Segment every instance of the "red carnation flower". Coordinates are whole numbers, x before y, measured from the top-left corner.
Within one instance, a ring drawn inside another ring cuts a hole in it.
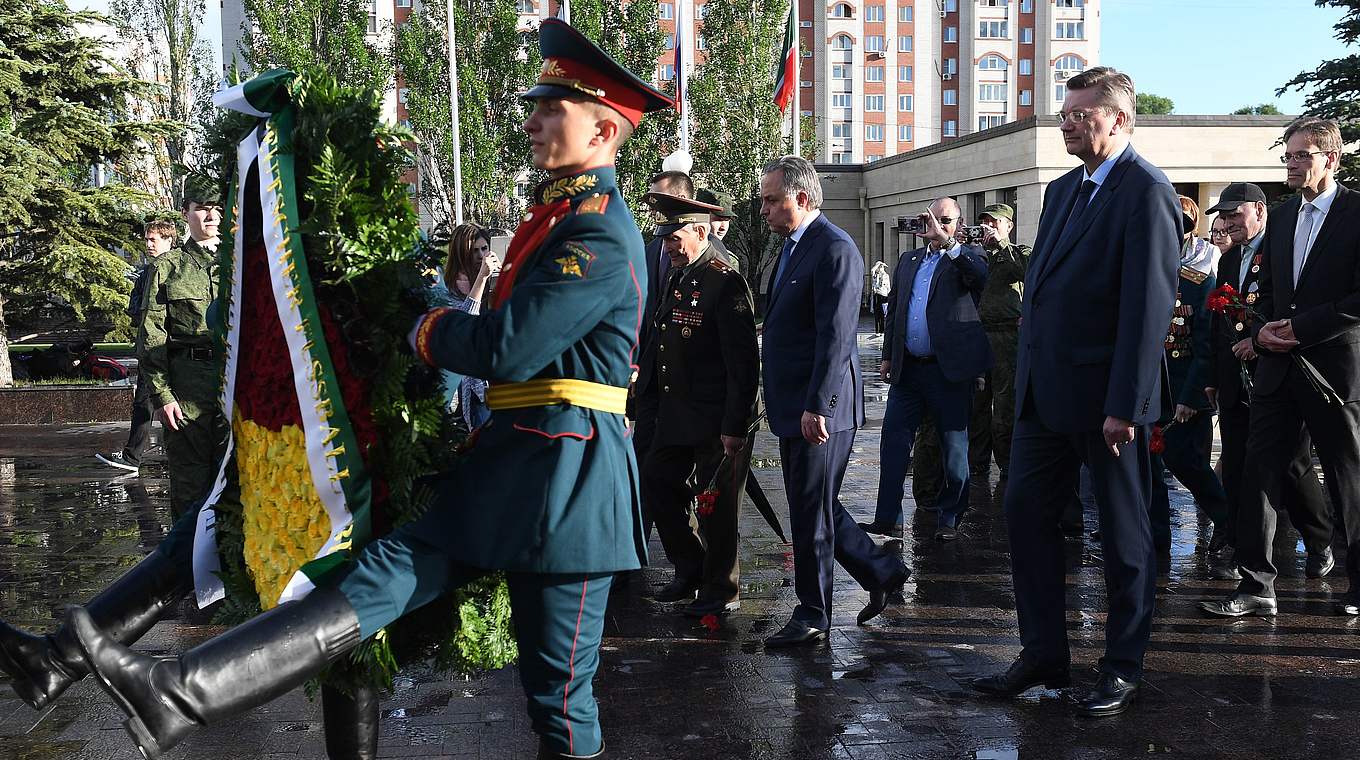
[[[710,632],[716,632],[720,626],[719,618],[714,614],[707,614],[701,618],[700,623]]]
[[[701,517],[708,517],[715,511],[717,501],[719,494],[718,490],[710,488],[705,490],[696,496],[697,505],[696,512]]]
[[[1163,434],[1163,428],[1159,425],[1154,425],[1152,431],[1149,442],[1149,451],[1154,454],[1162,454],[1165,449],[1165,442]]]

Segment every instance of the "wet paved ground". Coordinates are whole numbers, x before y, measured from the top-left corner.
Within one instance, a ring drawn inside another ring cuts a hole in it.
[[[977,489],[959,541],[945,545],[932,540],[933,516],[908,504],[909,528],[902,556],[914,572],[900,604],[863,629],[853,621],[868,595],[840,573],[831,645],[805,652],[765,654],[758,642],[784,622],[795,604],[790,554],[749,506],[743,517],[743,608],[712,633],[646,597],[669,576],[655,541],[656,567],[613,597],[597,690],[612,759],[766,758],[878,760],[884,758],[1128,758],[1145,755],[1214,758],[1355,757],[1360,734],[1360,621],[1332,616],[1328,601],[1345,591],[1344,576],[1306,582],[1292,532],[1276,549],[1285,576],[1277,586],[1283,615],[1276,621],[1253,618],[1226,624],[1197,614],[1195,602],[1227,593],[1231,584],[1207,580],[1205,557],[1195,550],[1205,531],[1185,491],[1172,493],[1174,546],[1164,563],[1144,694],[1134,711],[1098,722],[1074,718],[1057,692],[1034,692],[1016,703],[976,698],[965,687],[966,678],[1005,666],[1019,648],[996,475]],[[167,516],[164,464],[150,464],[140,477],[116,479],[90,455],[121,446],[124,426],[63,428],[0,427],[0,619],[45,630],[67,601],[84,600],[155,545]],[[476,679],[444,680],[418,670],[406,674],[386,700],[381,755],[397,757],[533,758],[534,749],[513,668]],[[88,679],[43,713],[35,713],[5,691],[0,696],[0,758],[137,758],[120,726],[120,713]],[[295,693],[234,722],[199,732],[171,755],[178,758],[324,757],[319,707]],[[1091,514],[1084,538],[1068,541],[1069,625],[1080,684],[1090,683],[1101,646],[1103,591],[1099,545],[1090,538]],[[871,516],[884,387],[869,383],[869,426],[859,436],[842,499],[857,516]],[[171,620],[158,624],[139,647],[153,653],[179,651],[219,629]],[[765,436],[755,454],[767,462],[755,475],[780,506],[782,489],[774,442]],[[867,376],[876,377],[878,338],[860,334]]]

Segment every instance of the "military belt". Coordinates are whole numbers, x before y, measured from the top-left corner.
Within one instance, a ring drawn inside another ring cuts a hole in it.
[[[487,389],[486,404],[492,410],[500,410],[535,407],[561,403],[617,414],[624,414],[627,400],[627,388],[574,379],[538,379],[524,382],[492,385]]]
[[[170,350],[173,357],[183,359],[185,358],[196,361],[211,361],[216,357],[213,348],[205,346],[198,346],[196,347],[179,347]]]

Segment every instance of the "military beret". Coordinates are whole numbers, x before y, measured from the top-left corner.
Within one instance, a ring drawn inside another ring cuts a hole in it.
[[[525,99],[585,95],[616,110],[636,128],[643,114],[675,106],[674,101],[616,61],[572,26],[556,18],[548,18],[539,26],[539,47],[544,62],[536,85],[519,96]]]
[[[656,228],[656,235],[659,237],[668,235],[690,224],[711,222],[713,216],[722,213],[722,207],[700,201],[662,193],[649,192],[643,198],[663,220]]]
[[[734,219],[732,196],[724,192],[701,188],[696,191],[696,198],[703,202],[720,208],[720,212],[715,212],[711,215],[717,219]]]
[[[1009,221],[1014,221],[1014,212],[1011,206],[1001,203],[987,205],[979,214],[979,217],[984,216],[990,216],[995,219],[999,219],[1003,218]]]

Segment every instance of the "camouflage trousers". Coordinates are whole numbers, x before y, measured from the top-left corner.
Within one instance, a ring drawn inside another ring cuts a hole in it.
[[[194,362],[187,370],[180,361],[171,365],[171,386],[185,418],[176,431],[164,424],[164,444],[169,472],[171,513],[174,520],[197,508],[210,491],[216,479],[225,447],[228,427],[220,409],[215,362]]]

